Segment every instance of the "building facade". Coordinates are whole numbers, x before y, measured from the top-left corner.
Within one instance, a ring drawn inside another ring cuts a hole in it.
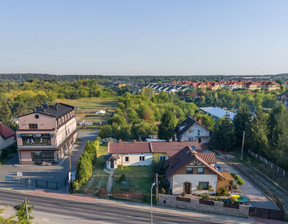
[[[77,125],[74,107],[66,104],[58,103],[54,105],[49,105],[46,103],[41,106],[34,108],[32,113],[19,117],[19,127],[16,133],[18,149],[19,160],[21,164],[39,164],[43,162],[52,162],[57,163],[60,159],[64,157],[65,153],[68,153],[77,138]]]

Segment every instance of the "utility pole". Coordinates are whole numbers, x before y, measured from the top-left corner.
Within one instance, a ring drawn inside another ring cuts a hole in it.
[[[156,199],[156,205],[158,205],[158,202],[159,188],[158,173],[156,173],[155,181],[156,185],[156,195],[155,193]]]
[[[24,200],[26,212],[26,217],[28,223],[29,221],[29,214],[27,206],[27,202],[26,197]]]
[[[241,161],[243,161],[243,155],[244,147],[245,135],[245,131],[243,131],[243,136],[242,143],[241,156]]]

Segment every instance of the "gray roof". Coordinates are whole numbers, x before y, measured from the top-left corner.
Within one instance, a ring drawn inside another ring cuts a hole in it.
[[[43,114],[46,115],[54,117],[59,118],[70,112],[74,110],[74,107],[66,104],[61,103],[57,103],[54,105],[49,105],[46,103],[43,104],[43,105],[39,107],[35,107],[33,111],[35,113]]]
[[[229,115],[231,120],[233,120],[236,114],[236,113],[231,112],[227,110],[222,109],[217,107],[203,107],[199,108],[199,109],[217,118],[224,118],[224,116],[225,118],[227,111]]]

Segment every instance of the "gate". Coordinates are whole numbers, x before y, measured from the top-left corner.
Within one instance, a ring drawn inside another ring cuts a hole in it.
[[[249,216],[260,218],[268,219],[279,220],[283,220],[284,218],[284,212],[280,210],[276,210],[263,208],[253,207],[249,207]]]

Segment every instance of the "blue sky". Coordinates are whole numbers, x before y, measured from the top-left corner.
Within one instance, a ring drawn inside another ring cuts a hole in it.
[[[234,74],[274,74],[288,72],[288,0],[280,0],[173,0],[62,0],[0,0],[0,73],[28,73],[75,74],[113,74],[146,75],[198,75],[221,74],[229,75]]]

